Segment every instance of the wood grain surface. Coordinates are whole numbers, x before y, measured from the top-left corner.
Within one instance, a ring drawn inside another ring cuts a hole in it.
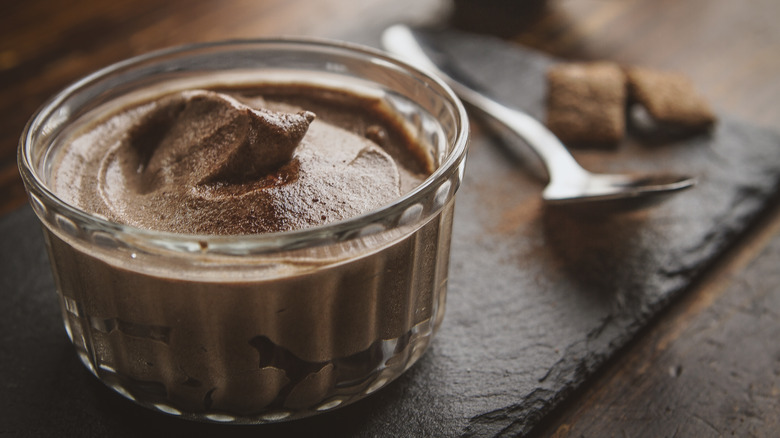
[[[309,35],[340,38],[395,21],[447,25],[453,15],[459,27],[501,33],[507,40],[569,59],[602,59],[679,71],[688,75],[718,110],[775,130],[780,120],[780,69],[780,2],[773,0],[552,0],[541,10],[512,6],[511,13],[494,12],[459,14],[447,0],[372,0],[357,2],[345,0],[183,1],[121,0],[112,2],[31,0],[23,2],[3,2],[0,32],[0,215],[12,211],[27,202],[15,163],[18,138],[28,118],[47,98],[70,82],[98,68],[134,55],[175,44],[233,38],[249,38],[285,34]],[[710,274],[618,356],[589,385],[543,423],[536,433],[542,436],[773,436],[777,433],[780,354],[776,341],[780,328],[776,267],[779,261],[780,211],[774,208],[743,243],[722,260]]]

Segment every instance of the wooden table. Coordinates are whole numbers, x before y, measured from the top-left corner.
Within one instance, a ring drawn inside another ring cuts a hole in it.
[[[371,0],[355,2],[345,0],[183,1],[124,0],[109,2],[78,0],[68,4],[47,0],[32,0],[4,5],[0,27],[0,215],[11,212],[27,202],[15,163],[18,138],[27,119],[47,97],[82,75],[126,57],[175,44],[233,38],[253,38],[283,34],[310,35],[345,38],[398,21],[425,24],[440,24],[455,21],[463,28],[496,31],[509,40],[568,59],[606,59],[686,72],[717,109],[770,128],[780,119],[780,30],[775,23],[780,14],[780,3],[773,0],[738,2],[730,0],[552,0],[543,11],[492,14],[488,7],[453,17],[453,3],[443,0]],[[532,433],[544,436],[697,436],[738,435],[773,436],[780,428],[780,349],[775,342],[780,331],[780,310],[770,305],[778,303],[776,267],[780,261],[780,208],[773,208],[739,245],[724,256],[708,274],[658,318],[561,407],[544,419]]]

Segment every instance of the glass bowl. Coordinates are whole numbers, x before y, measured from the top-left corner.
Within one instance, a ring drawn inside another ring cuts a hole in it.
[[[439,80],[381,52],[356,45],[322,40],[279,39],[208,43],[168,49],[123,61],[83,78],[52,98],[30,120],[20,141],[19,165],[32,207],[42,223],[66,330],[83,364],[108,387],[141,405],[183,418],[226,423],[261,423],[294,419],[341,407],[376,391],[400,375],[422,356],[443,318],[447,284],[451,230],[455,195],[463,176],[468,134],[466,111],[450,89]],[[230,84],[245,85],[279,82],[333,88],[377,97],[397,117],[433,165],[433,173],[417,187],[388,204],[357,217],[297,231],[251,235],[220,236],[167,233],[118,224],[70,205],[51,189],[52,168],[66,138],[93,121],[155,93]]]

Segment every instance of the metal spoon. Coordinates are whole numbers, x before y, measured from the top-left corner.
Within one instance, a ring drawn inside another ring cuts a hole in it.
[[[411,29],[403,25],[395,25],[385,30],[382,36],[382,43],[387,50],[442,78],[466,104],[498,122],[523,139],[539,156],[547,169],[549,181],[542,194],[543,199],[550,205],[582,205],[597,202],[617,209],[632,209],[656,202],[668,195],[692,187],[695,183],[694,179],[686,176],[668,175],[598,174],[587,171],[580,166],[559,139],[541,123],[527,114],[499,103],[446,73],[430,59],[421,46]]]

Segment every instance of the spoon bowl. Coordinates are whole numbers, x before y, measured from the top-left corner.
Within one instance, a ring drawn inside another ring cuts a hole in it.
[[[602,174],[590,172],[580,166],[559,139],[540,122],[520,110],[506,106],[489,97],[457,76],[457,71],[443,61],[436,64],[425,52],[412,30],[404,25],[395,25],[385,30],[382,36],[382,44],[390,52],[439,77],[451,87],[463,102],[482,116],[501,125],[524,140],[540,158],[547,170],[549,181],[541,196],[547,204],[565,206],[595,204],[612,209],[632,209],[656,203],[670,195],[692,187],[696,181],[691,177],[667,174],[648,175],[636,174]],[[450,67],[445,74],[445,67]]]

